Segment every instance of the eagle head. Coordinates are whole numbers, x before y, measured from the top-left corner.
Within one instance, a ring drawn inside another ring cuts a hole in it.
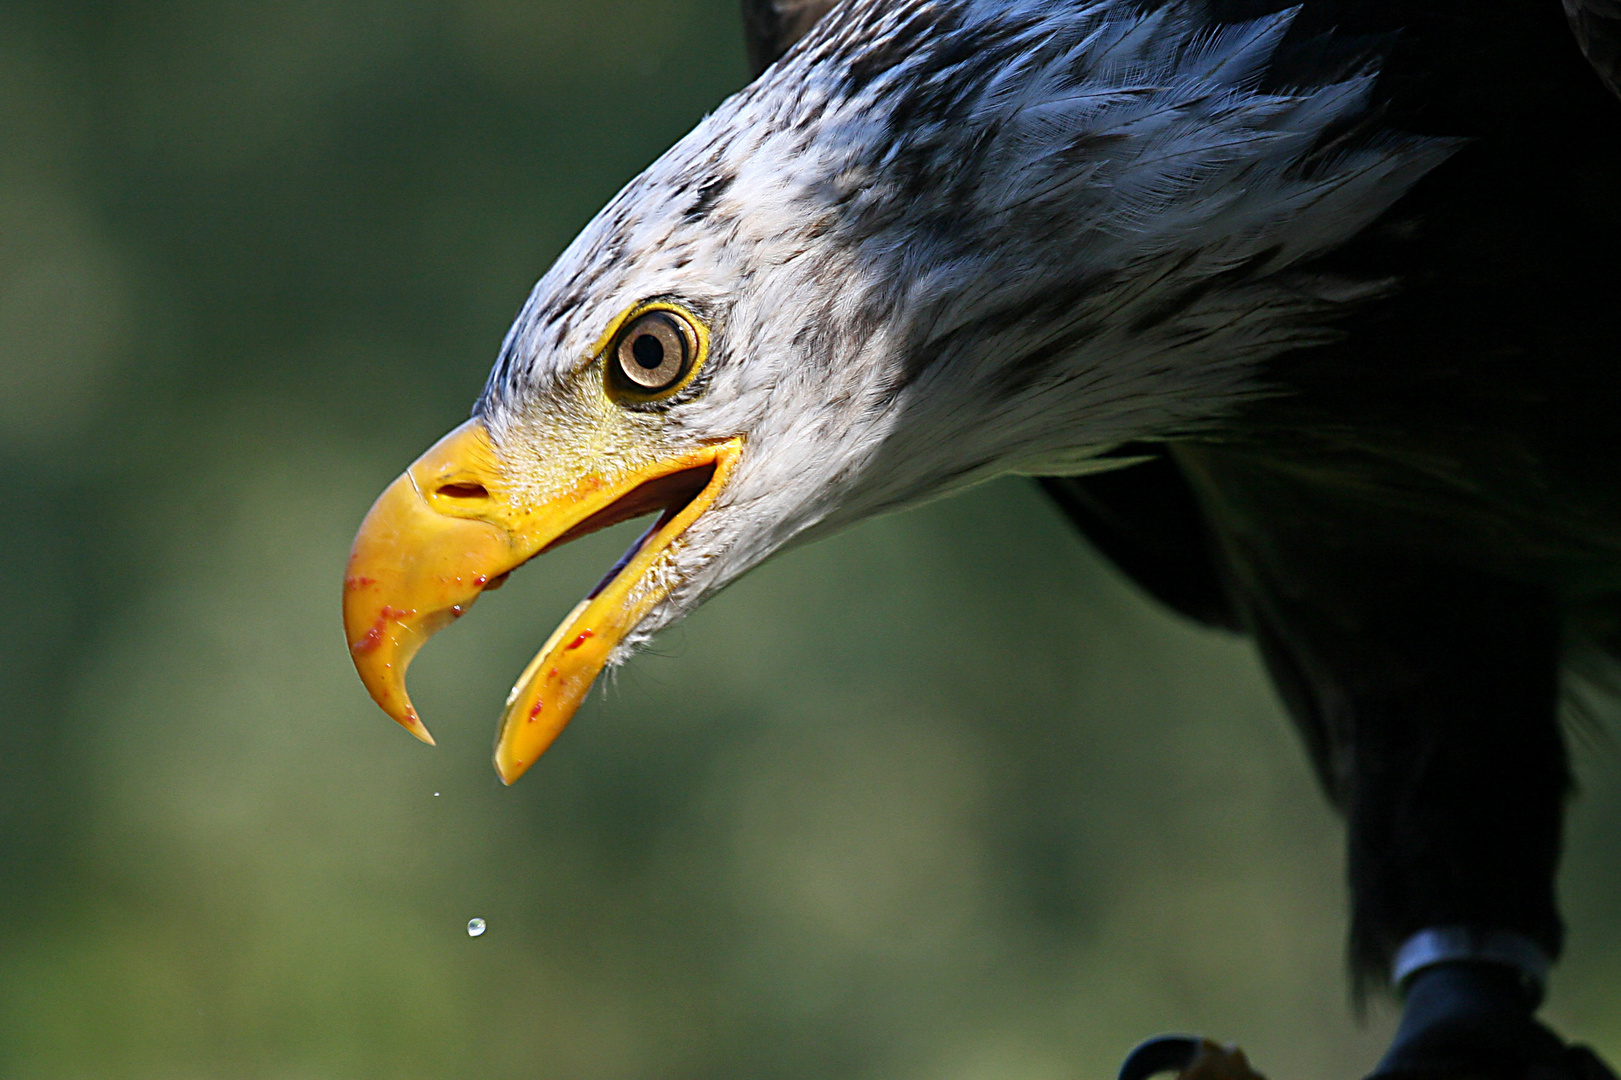
[[[1331,336],[1333,315],[1387,285],[1325,277],[1311,263],[1373,221],[1455,144],[1382,132],[1367,116],[1376,76],[1367,60],[1308,87],[1269,87],[1265,76],[1292,14],[1214,27],[1190,4],[1145,9],[1115,0],[847,0],[761,78],[728,100],[616,195],[540,280],[512,328],[471,418],[424,454],[377,501],[356,538],[344,590],[347,637],[360,675],[384,711],[428,741],[404,688],[405,669],[419,645],[518,565],[572,538],[651,513],[655,522],[559,627],[516,681],[502,718],[495,766],[510,783],[557,738],[601,670],[784,546],[1004,473],[1069,474],[1099,467],[1098,453],[1125,441],[1170,439],[1210,428],[1242,401],[1268,391],[1266,360]]]

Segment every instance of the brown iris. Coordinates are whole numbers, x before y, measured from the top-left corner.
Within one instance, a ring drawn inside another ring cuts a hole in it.
[[[617,336],[611,352],[613,372],[624,388],[640,394],[655,394],[676,386],[690,371],[698,349],[697,333],[688,321],[673,311],[654,310],[635,317]]]

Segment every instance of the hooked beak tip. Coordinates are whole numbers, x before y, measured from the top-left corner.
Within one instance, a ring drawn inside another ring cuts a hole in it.
[[[436,746],[436,742],[429,731],[414,711],[410,710],[407,715],[407,720],[401,723],[411,734],[424,743],[430,746]]]

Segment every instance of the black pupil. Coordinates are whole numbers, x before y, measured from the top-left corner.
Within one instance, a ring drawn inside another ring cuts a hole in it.
[[[650,370],[659,368],[664,363],[665,349],[663,344],[654,334],[644,333],[635,338],[631,345],[632,356],[639,365]]]

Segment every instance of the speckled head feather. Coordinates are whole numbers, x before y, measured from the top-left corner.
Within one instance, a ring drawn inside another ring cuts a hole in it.
[[[673,593],[630,641],[638,641],[785,544],[1005,472],[1079,472],[1098,450],[1127,440],[1162,439],[1205,429],[1266,388],[1263,362],[1283,351],[1325,340],[1337,313],[1388,284],[1325,279],[1308,272],[1309,261],[1351,238],[1453,150],[1455,143],[1379,132],[1366,118],[1375,81],[1370,68],[1325,85],[1263,91],[1262,77],[1293,13],[1215,27],[1191,3],[1145,8],[1112,0],[846,0],[757,81],[728,100],[616,196],[542,278],[510,333],[477,409],[503,453],[519,461],[553,441],[547,432],[585,425],[583,387],[600,378],[600,339],[614,318],[640,301],[669,297],[697,312],[712,330],[712,353],[694,384],[657,406],[629,408],[612,422],[673,447],[743,434],[748,449],[727,489],[673,555]]]

